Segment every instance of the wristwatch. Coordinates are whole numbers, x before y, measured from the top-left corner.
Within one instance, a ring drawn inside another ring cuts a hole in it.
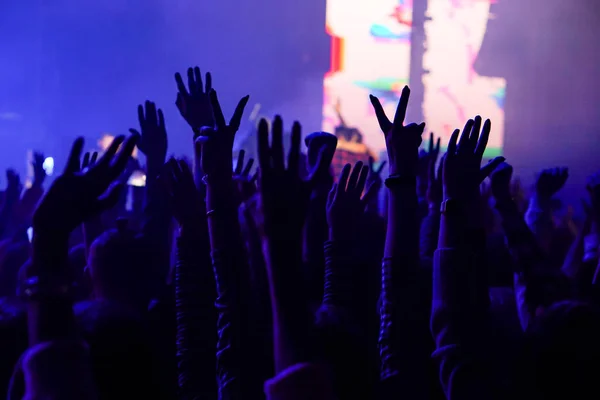
[[[441,214],[455,216],[459,216],[464,214],[464,207],[460,202],[455,199],[447,199],[441,202],[440,210]]]

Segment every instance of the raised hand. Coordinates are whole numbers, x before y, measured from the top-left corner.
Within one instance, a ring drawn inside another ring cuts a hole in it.
[[[211,90],[209,94],[215,122],[215,128],[205,127],[201,130],[200,135],[196,140],[196,143],[201,145],[201,166],[206,178],[210,178],[215,175],[226,176],[231,180],[232,156],[232,150],[235,136],[240,126],[242,115],[249,98],[249,96],[243,97],[239,102],[228,125],[226,122],[215,90]]]
[[[511,183],[513,171],[513,167],[505,162],[501,162],[496,168],[490,175],[491,184],[491,188],[492,194],[497,202],[509,201],[512,199],[511,188]]]
[[[418,168],[419,152],[418,150],[422,140],[421,136],[425,127],[425,123],[404,125],[404,121],[410,94],[410,90],[406,85],[402,91],[393,122],[388,119],[378,98],[370,94],[370,99],[382,131],[384,133],[389,163],[390,176],[401,176],[416,177]]]
[[[201,205],[201,200],[199,194],[195,185],[193,175],[189,168],[188,163],[184,160],[177,160],[172,158],[167,162],[166,179],[167,185],[172,202],[174,216],[181,228],[187,225],[194,225],[198,223],[202,217],[203,208]]]
[[[370,196],[372,196],[374,191],[372,186],[368,189],[366,194],[363,196],[369,170],[362,162],[357,162],[352,170],[351,164],[346,164],[342,170],[338,182],[334,184],[329,194],[327,201],[327,222],[329,226],[329,236],[330,240],[353,240],[356,236],[360,218],[364,212]]]
[[[44,154],[39,152],[34,152],[33,157],[32,168],[33,166],[34,177],[32,185],[35,187],[41,187],[43,184],[47,176],[46,172],[43,166],[45,158]]]
[[[62,175],[55,180],[43,198],[34,214],[33,221],[34,232],[43,234],[68,236],[72,230],[88,219],[110,208],[118,201],[120,193],[120,186],[114,183],[125,168],[139,138],[136,133],[125,139],[124,135],[115,138],[103,156],[92,166],[82,172],[81,165],[81,155],[84,144],[84,138],[77,138],[72,147],[66,167]]]
[[[6,170],[7,186],[5,196],[5,202],[12,205],[16,204],[19,200],[21,196],[22,188],[23,188],[20,180],[20,176],[12,169]]]
[[[314,167],[310,169],[307,180],[302,180],[299,168],[301,133],[301,125],[296,121],[292,128],[292,140],[286,169],[283,144],[283,123],[281,117],[276,116],[273,122],[271,133],[272,139],[269,145],[269,127],[266,120],[261,120],[258,129],[258,149],[260,172],[260,190],[265,232],[269,237],[278,238],[293,236],[301,234],[310,193],[317,183],[319,178],[327,173],[335,150],[326,146],[322,148]]]
[[[447,153],[444,160],[443,173],[444,199],[457,199],[463,201],[471,201],[479,198],[479,187],[481,183],[498,165],[504,161],[504,157],[497,157],[481,168],[481,163],[491,129],[491,121],[487,119],[481,128],[482,120],[478,115],[474,120],[467,121],[462,133],[458,129],[454,131],[450,139]]]
[[[552,169],[545,169],[538,176],[535,187],[536,191],[536,195],[544,199],[548,199],[555,195],[564,185],[568,178],[568,168],[554,168]]]
[[[317,183],[317,177],[327,172],[335,150],[324,147],[319,155],[315,167],[311,169],[306,180],[302,179],[299,169],[301,134],[301,125],[295,121],[291,133],[291,143],[286,169],[283,142],[283,123],[280,117],[276,116],[272,124],[271,135],[271,143],[269,143],[269,125],[263,118],[258,125],[258,151],[260,171],[259,198],[259,212],[255,221],[259,231],[263,236],[263,252],[266,262],[273,316],[273,326],[275,371],[279,372],[294,364],[305,360],[311,344],[309,340],[309,331],[313,317],[308,308],[306,291],[302,284],[304,273],[302,261],[302,235],[311,193]]]
[[[441,138],[438,138],[434,145],[434,136],[432,132],[430,135],[427,151],[423,150],[419,152],[418,183],[418,191],[419,197],[423,197],[426,193],[429,183],[430,169],[431,163],[436,164],[439,156],[441,143]]]
[[[236,166],[233,172],[233,179],[236,185],[240,202],[248,200],[256,191],[256,182],[258,175],[258,171],[251,175],[250,172],[254,163],[254,159],[250,158],[244,167],[245,152],[242,148],[239,153],[237,160]]]
[[[194,139],[199,135],[199,129],[204,126],[214,127],[215,123],[209,94],[212,89],[212,78],[210,72],[206,73],[204,85],[199,67],[196,67],[187,69],[188,86],[186,87],[180,74],[176,72],[175,77],[178,89],[176,105],[181,114],[186,121],[195,132]]]
[[[157,109],[154,102],[146,101],[144,106],[138,105],[138,118],[140,125],[141,134],[135,129],[128,130],[133,134],[140,137],[138,147],[147,157],[148,169],[148,173],[153,175],[158,174],[165,162],[167,151],[168,142],[164,116],[161,109]]]

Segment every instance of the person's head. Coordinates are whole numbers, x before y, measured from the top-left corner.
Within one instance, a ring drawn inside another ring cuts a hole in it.
[[[589,398],[597,389],[597,380],[600,375],[600,315],[597,310],[588,304],[574,301],[563,301],[550,306],[537,315],[530,324],[527,331],[529,356],[532,363],[524,378],[534,384],[534,390],[541,399],[550,398]]]
[[[305,144],[308,149],[307,159],[309,170],[315,167],[318,161],[319,155],[323,148],[330,148],[335,149],[337,145],[338,140],[336,136],[326,132],[314,132],[306,136],[305,140]]]
[[[151,293],[150,283],[153,272],[146,267],[150,249],[146,252],[141,240],[134,231],[128,229],[126,220],[119,220],[117,229],[109,230],[100,235],[91,245],[89,253],[87,268],[91,283],[93,294],[96,299],[106,299],[118,301],[132,305],[143,307],[147,306]]]

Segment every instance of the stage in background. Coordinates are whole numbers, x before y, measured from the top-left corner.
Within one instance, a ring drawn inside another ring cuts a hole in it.
[[[333,132],[339,124],[354,128],[361,134],[353,139],[364,142],[371,151],[377,154],[385,149],[385,144],[374,117],[368,95],[373,94],[379,97],[388,115],[393,115],[402,88],[410,80],[411,54],[412,15],[413,1],[427,0],[376,0],[369,2],[357,0],[327,0],[327,31],[331,38],[331,68],[324,81],[323,130]],[[444,146],[453,130],[462,127],[467,119],[479,114],[494,121],[494,133],[491,137],[486,156],[501,154],[504,135],[504,101],[506,82],[501,78],[479,76],[473,68],[491,15],[489,0],[429,0],[425,25],[425,50],[422,63],[427,73],[422,77],[424,88],[422,110],[428,130],[441,137]]]

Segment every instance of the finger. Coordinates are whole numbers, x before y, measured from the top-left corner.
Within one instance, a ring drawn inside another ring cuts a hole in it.
[[[253,183],[257,181],[259,174],[259,170],[257,167],[257,169],[249,181],[251,183]],[[253,161],[253,159],[249,159],[252,161]]]
[[[179,94],[184,98],[189,96],[189,94],[187,88],[186,88],[180,73],[175,73],[175,78]]]
[[[220,104],[218,98],[217,93],[213,88],[209,94],[210,99],[213,112],[213,116],[218,129],[222,129],[226,128],[226,123]]]
[[[89,166],[90,162],[90,153],[88,152],[86,152],[83,157],[83,160],[81,164],[81,169],[83,170],[87,168]]]
[[[139,124],[140,124],[140,127],[143,131],[145,124],[146,120],[144,110],[144,106],[142,105],[138,105],[137,111]]]
[[[114,158],[110,165],[110,174],[111,180],[116,178],[124,171],[136,145],[138,140],[139,140],[139,136],[132,134],[127,138]]]
[[[272,127],[272,134],[271,153],[273,161],[273,166],[275,169],[282,170],[285,168],[284,163],[283,135],[283,123],[281,118],[278,114],[274,119]]]
[[[473,150],[476,149],[477,144],[478,142],[481,129],[482,120],[480,116],[476,116],[474,120],[474,122],[469,139],[469,148]]]
[[[301,136],[301,126],[299,122],[295,121],[292,127],[291,140],[291,145],[290,150],[288,156],[288,169],[293,176],[297,176],[300,166],[300,158]]]
[[[194,76],[196,85],[196,89],[198,92],[202,92],[204,88],[202,77],[200,70],[198,66],[197,65],[194,69]]]
[[[370,170],[368,166],[363,166],[360,172],[358,180],[355,189],[355,194],[356,192],[359,196],[362,195],[363,191],[365,187],[369,171]]]
[[[506,160],[504,157],[496,157],[487,164],[480,169],[480,182],[483,182],[500,164]]]
[[[435,152],[437,156],[438,155],[440,151],[441,145],[441,138],[439,137],[438,136],[435,148]]]
[[[342,169],[337,185],[337,192],[343,194],[347,189],[349,176],[352,169],[352,167],[350,163],[346,163]]]
[[[394,126],[399,127],[403,125],[406,115],[407,108],[410,95],[410,89],[406,85],[402,91],[401,96],[399,101],[394,118]]]
[[[193,68],[188,68],[187,73],[189,91],[191,95],[194,95],[197,91],[196,83],[195,81]]]
[[[258,125],[257,140],[257,148],[259,160],[259,166],[262,174],[270,169],[270,163],[269,134],[269,130],[267,121],[263,117],[260,121]]]
[[[252,158],[250,158],[246,166],[242,172],[242,175],[245,176],[249,176],[251,170],[254,163],[254,159]]]
[[[379,175],[387,163],[387,160],[383,160],[385,161],[382,161],[376,171],[375,172],[374,170],[375,174]]]
[[[448,146],[447,152],[446,154],[450,157],[454,156],[456,154],[457,150],[457,141],[460,134],[460,130],[456,129],[455,129],[452,134],[449,141]]]
[[[483,124],[483,128],[475,149],[475,153],[479,159],[482,159],[486,149],[488,142],[491,130],[491,122],[488,118]]]
[[[159,108],[157,111],[158,119],[158,124],[159,128],[163,131],[166,131],[164,116],[162,109]]]
[[[151,124],[151,126],[157,126],[158,123],[157,112],[156,104],[154,102],[150,101],[146,101],[146,119],[147,123]]]
[[[374,158],[371,156],[369,156],[368,159],[368,164],[370,169],[373,170],[374,168]]]
[[[369,203],[375,198],[377,197],[378,193],[377,187],[378,186],[373,183],[372,182],[366,190],[364,196],[363,196],[361,201],[365,206]]]
[[[462,153],[468,152],[468,150],[469,136],[473,126],[474,122],[471,118],[466,123],[461,134],[460,138],[458,143],[457,152]]]
[[[212,76],[210,72],[207,72],[205,76],[206,84],[205,93],[209,93],[212,89]]]
[[[372,105],[381,130],[386,134],[390,131],[393,125],[387,117],[383,108],[378,98],[370,94],[370,100]]]
[[[247,95],[242,98],[239,102],[229,123],[230,128],[232,129],[234,133],[239,129],[244,110],[247,104],[249,99],[249,95]]]
[[[64,172],[64,174],[72,174],[78,172],[80,169],[80,159],[84,144],[84,140],[82,137],[78,137],[73,143],[68,159]]]
[[[348,179],[347,191],[354,191],[356,188],[359,176],[363,166],[363,163],[359,161],[355,165],[351,172],[349,180]]]
[[[239,151],[239,154],[237,160],[236,166],[234,172],[235,175],[241,175],[243,167],[245,154],[245,152],[243,149]]]

